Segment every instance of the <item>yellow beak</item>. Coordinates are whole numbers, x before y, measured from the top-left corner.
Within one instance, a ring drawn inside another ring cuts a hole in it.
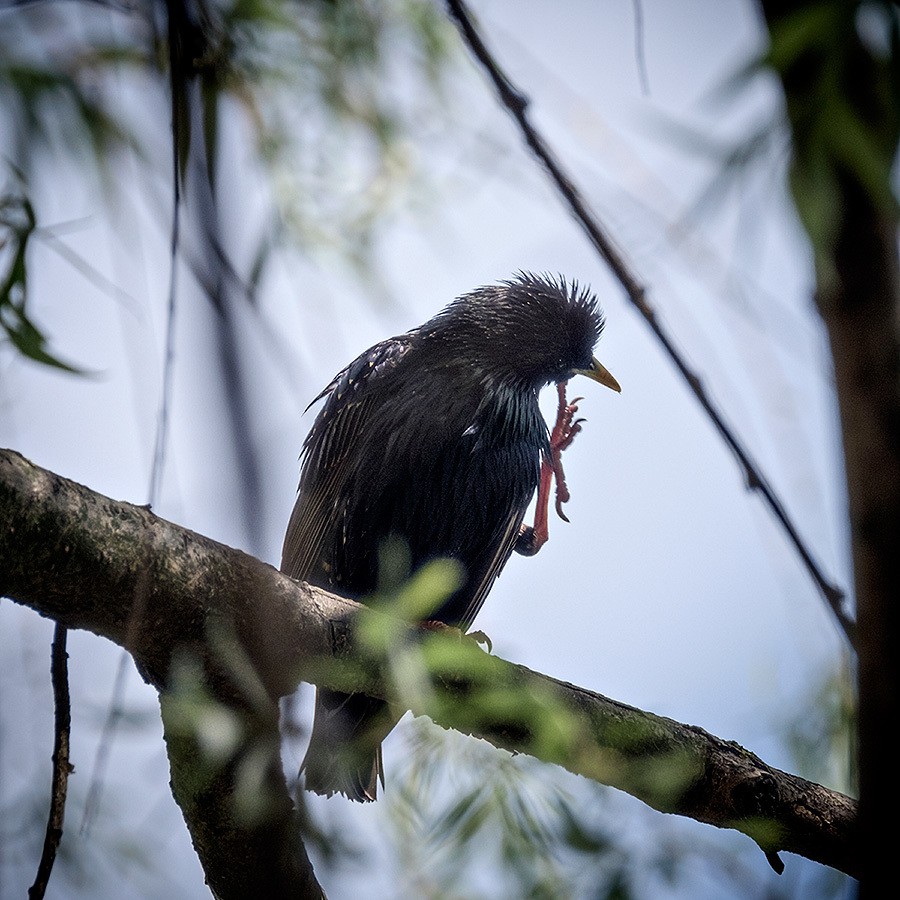
[[[573,370],[575,374],[581,374],[617,392],[621,392],[621,387],[615,378],[598,359],[594,356],[590,368]]]

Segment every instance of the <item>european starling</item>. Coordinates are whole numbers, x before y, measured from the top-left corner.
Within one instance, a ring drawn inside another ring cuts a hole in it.
[[[461,563],[464,582],[428,619],[467,630],[514,548],[530,556],[546,538],[546,506],[553,473],[557,475],[557,506],[567,498],[558,455],[581,426],[571,420],[577,407],[565,403],[564,383],[574,374],[583,374],[617,391],[620,385],[592,354],[604,324],[595,296],[563,281],[521,272],[515,279],[465,294],[419,328],[374,345],[340,372],[313,402],[327,397],[304,444],[299,493],[286,533],[281,568],[286,574],[356,600],[370,599],[379,585],[379,558],[388,542],[405,544],[410,572],[433,558],[448,557]],[[382,700],[318,688],[313,731],[303,765],[306,789],[328,796],[339,792],[356,801],[373,801],[382,775],[380,744],[394,725]],[[539,409],[538,391],[553,381],[560,385],[560,418],[551,437]],[[523,525],[524,513],[540,481],[536,528]]]

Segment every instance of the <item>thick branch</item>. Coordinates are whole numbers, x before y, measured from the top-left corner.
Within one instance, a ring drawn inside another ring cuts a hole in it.
[[[0,596],[8,596],[67,626],[93,631],[128,649],[145,678],[159,688],[173,793],[181,808],[211,888],[218,898],[324,896],[307,857],[280,765],[277,696],[297,683],[279,672],[290,671],[296,648],[310,642],[315,652],[324,653],[331,644],[315,648],[316,637],[328,629],[314,614],[285,626],[290,640],[277,641],[283,624],[271,618],[297,606],[297,586],[287,579],[273,580],[271,570],[255,560],[156,518],[147,509],[111,500],[32,465],[17,454],[0,450]],[[202,744],[203,718],[217,703],[219,716],[239,724],[239,745],[224,758],[212,758]],[[235,653],[222,648],[232,631],[257,667],[249,679],[235,669]],[[181,664],[203,672],[206,704],[192,703],[191,685],[175,677]],[[253,794],[260,802],[246,810],[237,799],[254,779]]]
[[[273,698],[292,690],[300,679],[398,701],[389,664],[378,666],[362,653],[352,625],[359,605],[289,579],[255,559],[153,516],[147,509],[113,501],[29,463],[16,453],[0,450],[0,592],[70,627],[88,629],[128,648],[145,676],[158,687],[171,689],[172,662],[186,653],[201,662],[217,697],[225,694],[260,718],[267,714],[259,693]],[[485,654],[469,642],[443,634],[429,634],[419,642],[433,679],[429,687],[399,701],[442,725],[481,737],[511,752],[523,752],[633,794],[655,808],[750,834],[767,852],[791,851],[853,875],[857,868],[856,807],[853,799],[770,767],[748,751],[699,729],[642,711]],[[395,623],[394,653],[410,652],[412,632]],[[223,654],[221,634],[229,635],[231,650]],[[175,790],[187,818],[192,814]]]

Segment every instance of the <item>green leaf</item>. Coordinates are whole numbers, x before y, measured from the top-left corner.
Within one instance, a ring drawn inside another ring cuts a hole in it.
[[[771,24],[770,29],[770,47],[766,57],[768,64],[777,71],[782,73],[795,64],[813,49],[822,50],[831,42],[840,26],[841,11],[833,3],[826,0],[816,4],[809,4]]]
[[[8,268],[4,274],[0,269],[0,325],[11,343],[24,356],[36,362],[74,374],[85,375],[85,371],[65,362],[50,352],[47,339],[43,333],[29,317],[26,310],[27,292],[27,274],[26,257],[29,239],[33,235],[36,225],[35,213],[29,199],[23,194],[13,193],[0,198],[0,252],[6,250],[10,257]]]

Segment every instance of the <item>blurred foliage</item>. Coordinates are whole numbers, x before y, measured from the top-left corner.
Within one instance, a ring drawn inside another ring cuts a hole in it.
[[[372,244],[379,222],[409,197],[418,172],[405,135],[422,130],[439,97],[451,30],[438,5],[420,0],[87,0],[65,4],[46,1],[0,7],[0,150],[32,185],[30,204],[4,197],[3,216],[12,263],[4,275],[3,324],[16,347],[34,359],[71,370],[48,352],[42,335],[25,313],[21,297],[26,281],[25,247],[44,188],[52,190],[61,171],[80,179],[89,192],[95,182],[110,199],[139,188],[117,163],[135,155],[145,174],[155,173],[158,208],[171,204],[171,161],[176,158],[181,181],[203,174],[213,197],[229,186],[219,164],[228,142],[233,160],[235,137],[250,144],[250,174],[265,178],[269,222],[255,235],[239,234],[238,246],[255,248],[243,276],[243,297],[252,301],[272,251],[280,243],[291,242],[305,252],[329,252],[364,274],[372,271]],[[232,272],[232,262],[221,258],[225,271]],[[243,222],[231,221],[229,228],[246,228]],[[161,227],[168,228],[168,214],[162,214]]]
[[[857,745],[857,713],[854,678],[847,660],[843,665],[824,679],[819,688],[809,699],[801,711],[787,726],[788,741],[800,772],[807,778],[853,796],[858,796]]]
[[[392,758],[384,798],[395,833],[393,844],[404,879],[403,892],[423,897],[627,898],[641,896],[643,883],[673,884],[696,849],[667,840],[645,842],[638,853],[629,848],[620,823],[607,807],[608,790],[593,782],[577,778],[532,756],[512,755],[481,740],[441,728],[420,717],[402,726],[409,752]],[[381,556],[379,595],[367,599],[368,606],[390,610],[390,617],[366,608],[358,618],[358,646],[382,664],[396,711],[431,709],[440,721],[452,720],[454,708],[466,731],[520,736],[545,758],[569,758],[582,737],[583,724],[551,694],[497,682],[496,660],[453,629],[397,629],[397,618],[414,623],[438,607],[458,586],[460,573],[452,560],[435,560],[408,576],[408,556],[401,545],[387,545]],[[681,793],[694,770],[673,752],[643,761],[640,776],[658,792]],[[701,847],[705,863],[726,878],[746,874],[731,852],[712,842]],[[650,736],[630,725],[618,739],[630,741],[639,754]],[[444,690],[456,684],[465,698],[465,712],[457,710],[462,696],[447,697]],[[609,760],[599,752],[595,765],[599,777]],[[574,795],[565,784],[579,788]]]
[[[624,898],[645,896],[647,891],[679,891],[679,882],[696,885],[698,876],[711,881],[726,896],[802,897],[812,884],[821,898],[844,896],[849,879],[835,872],[803,869],[781,879],[756,867],[756,849],[713,830],[691,838],[667,821],[629,798],[630,812],[622,816],[623,798],[615,792],[526,755],[512,755],[484,741],[438,727],[423,716],[401,725],[408,752],[391,756],[384,798],[394,832],[393,844],[403,893],[430,898]],[[399,631],[391,618],[372,613],[362,617],[360,639],[373,658],[385,660],[397,709],[442,709],[433,684],[465,678],[465,731],[483,721],[487,730],[526,734],[539,754],[562,752],[575,740],[573,715],[552,700],[495,684],[492,657],[476,650],[463,635],[455,642]],[[845,791],[848,786],[834,767],[848,761],[847,746],[854,726],[849,674],[828,682],[784,731],[802,766],[814,766],[810,775]],[[381,606],[399,599],[400,617],[413,621],[440,603],[455,587],[459,573],[439,559],[407,579],[402,551],[383,555]],[[642,769],[658,788],[680,793],[692,772],[671,754]],[[627,735],[639,753],[647,736],[636,733]]]
[[[716,162],[716,171],[707,188],[696,197],[684,219],[708,216],[723,204],[729,190],[740,187],[756,167],[768,176],[787,159],[790,188],[800,219],[811,240],[820,276],[830,277],[832,252],[842,211],[841,179],[856,180],[890,220],[897,217],[897,182],[893,175],[900,137],[900,5],[889,0],[796,0],[790,3],[764,3],[770,41],[766,51],[716,87],[705,99],[726,116],[745,92],[755,88],[758,75],[775,73],[783,82],[784,114],[773,116],[767,111],[737,139],[723,140],[719,135],[690,127],[682,121],[659,115],[665,138],[697,156]]]
[[[195,781],[195,790],[198,794],[213,783],[222,770],[235,765],[240,769],[235,781],[248,787],[243,793],[252,802],[251,786],[255,785],[263,778],[251,746],[252,736],[239,713],[215,699],[206,683],[203,668],[198,660],[186,656],[174,662],[170,687],[161,697],[161,705],[168,741],[191,747],[194,762],[190,772]],[[259,811],[250,807],[244,813],[249,817]]]
[[[444,731],[419,718],[405,728],[410,753],[391,776],[392,789],[385,798],[396,835],[394,843],[408,892],[416,896],[437,898],[512,897],[559,898],[586,896],[582,882],[586,866],[604,873],[603,879],[593,879],[592,897],[632,897],[627,885],[627,858],[603,829],[585,823],[575,811],[570,795],[561,787],[559,777],[530,757],[514,757],[487,744]]]
[[[797,884],[790,875],[780,878],[755,866],[757,849],[702,826],[686,831],[667,818],[612,790],[565,773],[527,756],[513,756],[482,742],[441,729],[423,718],[404,723],[407,753],[389,768],[390,789],[384,797],[393,830],[401,894],[438,900],[489,898],[589,898],[613,900],[651,896],[682,896],[686,885],[709,884],[709,896],[801,897],[814,880],[818,897],[840,897],[846,889],[846,878],[830,871],[822,878],[805,874]]]
[[[0,195],[0,326],[19,352],[41,363],[76,371],[49,351],[46,337],[26,311],[27,249],[38,225],[33,203],[64,159],[114,194],[123,188],[116,162],[126,152],[158,175],[163,200],[170,199],[172,156],[159,147],[173,147],[182,182],[201,171],[214,194],[228,188],[222,166],[225,123],[245,129],[271,191],[273,210],[244,277],[251,299],[275,244],[289,238],[304,250],[326,249],[366,271],[378,223],[394,209],[418,174],[405,136],[423,127],[424,109],[440,98],[450,32],[439,4],[421,0],[102,0],[68,3],[31,3],[0,8],[0,149],[22,173]],[[634,860],[603,813],[604,791],[584,782],[591,815],[569,795],[553,768],[417,721],[407,732],[412,750],[386,792],[404,876],[417,897],[633,897]],[[839,211],[835,203],[837,179],[849,171],[888,209],[895,207],[890,174],[897,148],[898,22],[895,3],[839,3],[811,4],[778,22],[764,63],[780,72],[802,73],[807,88],[790,111],[794,132],[792,182],[797,204],[820,258],[827,258]],[[241,801],[253,816],[267,750],[246,744],[239,720],[209,695],[195,666],[186,660],[166,701],[167,728],[203,752],[196,776],[204,780],[240,755]],[[851,722],[845,685],[835,684],[810,705],[811,714],[794,731],[795,747],[815,759],[834,758],[826,749],[846,746]],[[360,625],[373,652],[387,652],[400,704],[428,693],[429,664],[407,638],[399,642],[376,615]],[[457,584],[458,572],[438,561],[407,581],[400,562],[383,584],[410,619],[437,605]],[[569,722],[517,697],[484,694],[485,716],[528,715],[538,742],[564,741]],[[691,849],[660,842],[648,867],[671,882]],[[330,858],[347,850],[336,832],[325,833],[307,818],[306,835]],[[766,125],[725,163],[736,168],[780,133]],[[471,859],[488,859],[500,882],[479,885]],[[861,65],[870,73],[868,94],[858,97],[856,70]],[[250,698],[257,688],[249,674],[241,682]]]
[[[812,241],[821,279],[831,280],[831,254],[842,214],[841,206],[842,184],[847,178],[859,184],[890,221],[897,221],[897,206],[892,171],[896,159],[900,125],[900,8],[888,0],[831,0],[811,3],[773,4],[767,11],[771,42],[763,63],[778,73],[785,85],[788,117],[792,130],[791,188],[800,217]]]
[[[769,179],[786,163],[789,185],[798,214],[813,246],[820,286],[833,279],[832,252],[842,213],[842,180],[855,180],[890,222],[898,219],[897,184],[894,174],[900,136],[900,5],[889,0],[794,0],[790,3],[762,2],[770,37],[768,48],[759,57],[740,67],[705,98],[726,117],[745,93],[758,87],[757,77],[774,73],[782,80],[785,109],[778,115],[766,110],[759,121],[749,125],[739,137],[729,140],[659,114],[664,137],[692,154],[716,162],[716,171],[705,190],[700,192],[683,218],[687,220],[715,212],[732,190],[740,189],[754,171]]]
[[[27,312],[28,290],[28,270],[26,264],[29,242],[36,232],[36,220],[33,205],[24,191],[20,173],[13,172],[18,184],[7,186],[0,195],[0,326],[13,346],[23,355],[39,363],[74,373],[81,373],[81,370],[65,362],[50,352],[46,337]]]
[[[91,26],[101,7],[72,5],[67,8],[47,3],[0,9],[0,115],[3,151],[30,178],[45,153],[57,153],[81,162],[91,163],[100,175],[104,173],[114,151],[125,146],[137,149],[137,141],[123,119],[110,105],[102,84],[103,77],[121,64],[139,62],[137,46],[117,41],[93,45],[85,39],[80,25]]]

